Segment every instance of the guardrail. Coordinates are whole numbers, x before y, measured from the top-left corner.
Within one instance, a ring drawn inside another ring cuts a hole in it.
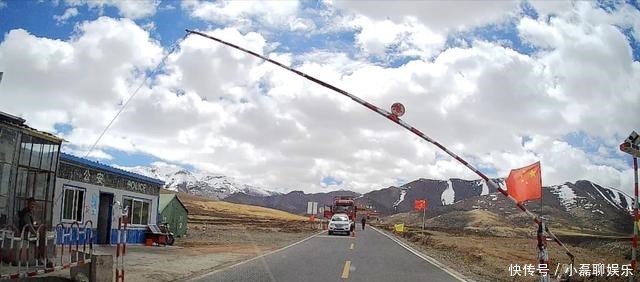
[[[85,222],[81,227],[77,221],[70,224],[58,224],[53,230],[49,231],[46,225],[40,225],[36,228],[31,225],[26,225],[20,231],[13,225],[4,226],[0,231],[0,274],[0,280],[25,278],[69,268],[91,262],[91,256],[93,252],[93,224],[90,220]],[[81,253],[79,247],[81,243],[83,245]],[[75,244],[75,253],[73,251]]]

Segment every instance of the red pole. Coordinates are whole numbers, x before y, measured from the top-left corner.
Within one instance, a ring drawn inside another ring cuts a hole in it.
[[[633,229],[632,250],[632,254],[631,265],[634,276],[636,273],[636,261],[638,234],[638,228],[637,224],[639,219],[638,204],[639,191],[638,186],[638,168],[637,157],[633,157],[634,179],[634,194],[635,198],[634,203],[634,216]],[[630,277],[630,282],[634,278]]]
[[[116,280],[117,282],[120,281],[120,269],[119,265],[120,261],[120,250],[121,234],[122,218],[121,216],[118,220],[117,240],[116,245]]]

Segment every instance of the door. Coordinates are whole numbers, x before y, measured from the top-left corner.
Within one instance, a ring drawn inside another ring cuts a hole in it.
[[[100,193],[98,214],[97,231],[98,244],[110,244],[111,226],[112,217],[111,216],[112,212],[113,198],[113,194],[104,193]]]

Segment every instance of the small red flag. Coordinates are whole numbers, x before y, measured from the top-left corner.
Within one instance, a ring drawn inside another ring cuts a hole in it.
[[[427,203],[425,199],[420,199],[422,200],[415,200],[414,203],[414,209],[417,210],[423,210],[427,208]]]
[[[512,170],[506,180],[507,190],[508,194],[519,202],[522,202],[528,200],[540,199],[542,195],[541,175],[540,162],[537,162],[533,164],[522,168]]]

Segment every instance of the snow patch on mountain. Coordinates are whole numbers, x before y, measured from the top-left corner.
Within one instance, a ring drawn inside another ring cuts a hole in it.
[[[448,186],[446,190],[441,194],[441,200],[443,205],[449,205],[454,203],[455,196],[455,192],[453,188],[453,186],[451,180],[447,180],[447,184]]]
[[[610,187],[608,187],[606,191],[612,196],[614,202],[618,204],[621,207],[626,207],[627,211],[632,211],[633,209],[633,203],[634,199],[630,196],[623,192],[617,189]]]
[[[606,196],[604,194],[595,184],[591,182],[591,186],[597,191],[598,191],[603,198],[610,204],[613,206],[620,208],[622,208],[621,204],[617,203],[613,203],[615,202],[613,201]]]
[[[395,207],[397,207],[403,200],[404,202],[405,197],[407,193],[408,192],[404,189],[402,189],[401,192],[399,199],[392,205]]]
[[[489,189],[487,184],[486,181],[482,180],[481,179],[482,190],[481,195],[488,195],[489,193]]]
[[[573,189],[566,185],[560,185],[556,186],[552,186],[548,188],[550,188],[552,193],[558,196],[561,202],[568,212],[571,208],[575,206],[576,202],[577,196]]]

